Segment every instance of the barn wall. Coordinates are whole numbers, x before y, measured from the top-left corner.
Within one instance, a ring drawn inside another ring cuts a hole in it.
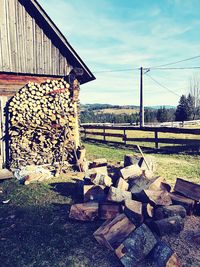
[[[64,56],[56,46],[56,40],[54,43],[48,36],[48,32],[45,32],[36,22],[34,16],[30,15],[22,4],[17,0],[0,0],[0,71],[3,72],[26,73],[35,74],[64,76],[69,73],[71,67]]]

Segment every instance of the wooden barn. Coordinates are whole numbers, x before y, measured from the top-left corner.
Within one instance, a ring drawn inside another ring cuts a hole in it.
[[[61,157],[62,159],[65,154],[64,148],[67,143],[66,139],[70,139],[72,150],[77,148],[79,144],[78,113],[78,100],[79,84],[86,83],[95,79],[95,77],[71,46],[63,35],[36,0],[0,0],[0,109],[1,133],[0,165],[0,169],[11,162],[15,165],[21,160],[25,164],[39,164],[50,163]]]

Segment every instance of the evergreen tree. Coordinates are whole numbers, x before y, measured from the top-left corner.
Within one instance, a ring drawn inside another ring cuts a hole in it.
[[[176,121],[184,121],[188,120],[188,106],[187,99],[185,95],[182,95],[180,98],[179,102],[179,106],[178,104],[175,114],[175,117]]]
[[[188,119],[190,120],[194,120],[195,118],[196,111],[195,108],[195,100],[193,96],[189,93],[187,99],[187,107]]]
[[[158,109],[157,112],[157,120],[160,122],[164,122],[168,121],[168,112],[166,108],[164,107],[162,107]]]

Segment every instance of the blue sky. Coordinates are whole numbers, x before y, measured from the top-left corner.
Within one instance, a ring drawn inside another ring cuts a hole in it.
[[[81,93],[80,97],[82,103],[95,103],[126,104],[139,105],[139,70],[119,72],[97,73],[98,71],[107,70],[120,70],[141,67],[150,67],[176,61],[195,56],[200,55],[200,0],[122,0],[39,0],[39,2],[66,37],[69,42],[94,74],[96,76],[96,80],[81,86]],[[166,87],[175,92],[174,94],[161,87],[146,75],[144,77],[144,102],[146,106],[151,105],[177,105],[179,99],[179,95],[188,93],[189,81],[192,75],[198,75],[199,71],[189,70],[151,70],[148,74],[157,81]],[[173,67],[200,66],[200,58],[173,65]]]

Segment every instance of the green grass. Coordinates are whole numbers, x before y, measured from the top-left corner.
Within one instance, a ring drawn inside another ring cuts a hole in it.
[[[73,221],[68,218],[69,210],[72,203],[82,201],[79,191],[78,185],[83,175],[72,172],[63,175],[59,178],[55,178],[49,181],[41,183],[31,184],[27,186],[20,185],[17,180],[13,179],[1,182],[0,187],[3,191],[0,195],[0,254],[2,267],[79,267],[120,267],[121,265],[119,261],[112,252],[98,244],[93,237],[93,233],[102,223],[102,221],[84,223]],[[200,175],[199,156],[179,155],[160,155],[154,154],[158,164],[158,173],[164,176],[172,185],[177,177],[182,177],[197,182]],[[127,149],[121,149],[117,147],[109,147],[105,145],[97,145],[85,143],[88,159],[106,157],[112,164],[122,160],[125,154],[135,152]],[[10,199],[9,204],[2,204],[2,200]]]

